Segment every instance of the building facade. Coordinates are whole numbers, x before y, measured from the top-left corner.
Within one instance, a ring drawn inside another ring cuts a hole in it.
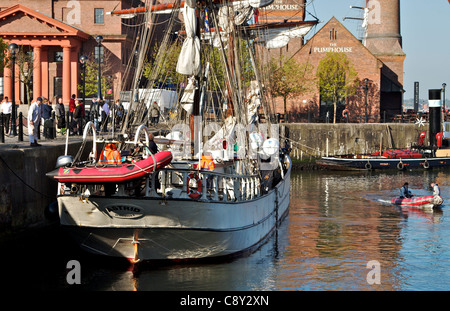
[[[367,113],[369,122],[377,122],[389,119],[401,112],[403,97],[403,64],[405,57],[402,47],[402,40],[400,32],[400,0],[380,0],[376,1],[367,1],[366,21],[367,25],[365,38],[361,43],[345,26],[334,17],[330,20],[312,37],[304,44],[297,42],[277,52],[293,58],[300,64],[309,63],[312,70],[307,77],[314,79],[320,62],[327,53],[342,53],[346,55],[360,82],[354,95],[342,100],[338,105],[337,120],[342,119],[342,111],[347,107],[351,122],[364,122]],[[317,81],[307,93],[288,99],[288,111],[293,121],[304,121],[311,118],[322,121],[333,120],[334,107],[332,103],[324,101],[321,97]],[[283,113],[282,99],[276,98],[276,112]],[[365,80],[367,79],[367,100],[366,102]],[[376,2],[376,6],[371,5]]]
[[[23,75],[31,74],[28,85],[32,93],[32,99],[43,96],[52,100],[60,96],[67,105],[72,94],[80,97],[79,85],[81,77],[79,57],[84,54],[92,57],[109,54],[108,75],[112,81],[111,86],[111,96],[117,98],[122,87],[123,76],[128,58],[132,54],[133,28],[127,27],[119,18],[106,14],[110,11],[135,7],[142,4],[140,0],[2,0],[0,6],[0,37],[7,43],[15,43],[27,52],[31,52],[33,60],[33,67],[24,71]],[[17,104],[26,102],[24,79],[18,79],[19,66],[15,67],[15,82],[11,77],[11,69],[7,67],[3,70],[1,84],[5,96],[12,98],[12,82],[15,83],[15,99]],[[96,39],[97,34],[103,36],[102,48],[98,49]]]

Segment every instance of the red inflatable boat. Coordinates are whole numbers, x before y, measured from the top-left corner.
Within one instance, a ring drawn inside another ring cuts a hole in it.
[[[137,162],[131,163],[125,163],[114,165],[101,165],[77,167],[61,167],[51,172],[47,173],[47,176],[55,179],[62,183],[95,183],[118,182],[123,182],[141,177],[151,172],[155,169],[159,169],[164,167],[170,163],[172,159],[172,154],[168,151],[162,151]],[[154,158],[156,162],[156,167],[154,163]]]
[[[392,204],[397,205],[406,206],[410,206],[418,208],[431,208],[439,206],[444,202],[442,198],[443,197],[430,195],[430,196],[417,197],[411,198],[403,198],[397,197],[392,199],[391,202]]]

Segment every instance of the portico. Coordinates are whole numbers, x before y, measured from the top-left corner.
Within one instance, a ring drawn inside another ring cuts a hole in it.
[[[68,104],[71,94],[78,94],[77,86],[79,81],[79,67],[78,58],[83,42],[88,40],[90,36],[83,31],[19,4],[0,12],[0,36],[8,43],[14,43],[33,52],[33,67],[28,70],[32,77],[32,99],[35,100],[39,95],[53,100],[54,97],[62,95],[64,104]],[[12,77],[10,68],[5,67],[3,74],[4,82],[4,95],[12,99]],[[21,96],[23,89],[23,83],[18,80],[18,70],[16,63],[15,95],[17,105]],[[62,87],[58,86],[62,79]]]

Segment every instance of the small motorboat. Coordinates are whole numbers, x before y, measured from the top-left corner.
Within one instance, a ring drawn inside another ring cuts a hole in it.
[[[67,166],[61,167],[51,172],[47,173],[47,176],[55,179],[61,183],[88,183],[111,182],[123,182],[142,177],[154,171],[161,169],[170,163],[172,159],[172,153],[169,151],[161,151],[144,159],[130,163],[125,162],[121,164],[113,165],[100,165],[96,164],[91,166],[87,165],[79,167],[75,166]]]
[[[439,206],[443,204],[443,200],[441,196],[435,195],[431,195],[427,196],[408,198],[402,198],[398,197],[394,198],[391,200],[391,204],[409,207],[422,208],[434,208]]]

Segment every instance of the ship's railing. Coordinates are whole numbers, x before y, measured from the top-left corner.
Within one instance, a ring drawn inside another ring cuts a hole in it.
[[[167,198],[196,199],[213,201],[236,202],[250,200],[260,196],[262,192],[260,179],[258,175],[250,175],[228,174],[205,170],[180,169],[176,168],[165,168],[147,178],[146,196]]]

